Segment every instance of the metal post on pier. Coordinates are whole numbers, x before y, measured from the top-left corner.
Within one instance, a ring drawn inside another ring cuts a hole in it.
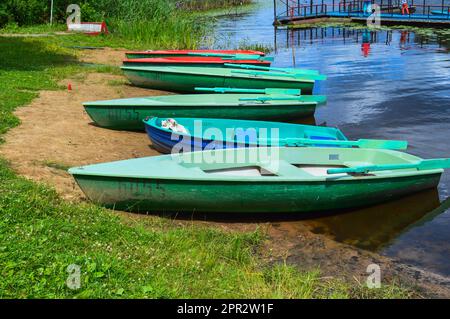
[[[274,24],[277,24],[277,0],[273,0],[273,3],[274,7],[273,5],[274,19]]]

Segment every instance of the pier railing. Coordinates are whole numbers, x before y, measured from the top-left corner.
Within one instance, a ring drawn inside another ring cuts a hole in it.
[[[364,13],[364,1],[360,0],[354,1],[337,0],[327,1],[332,3],[327,3],[323,0],[315,3],[312,1],[308,4],[302,4],[300,0],[274,0],[274,20],[275,22],[281,19],[286,20],[299,20],[308,18],[332,16],[339,17],[351,17],[369,15],[369,13]],[[439,5],[430,5],[426,4],[426,0],[408,0],[409,13],[401,16],[411,19],[433,19],[450,20],[450,5],[444,5],[444,1]],[[371,0],[373,5],[375,3],[379,5],[382,17],[392,17],[401,15],[401,5],[400,0],[387,0],[375,1]]]

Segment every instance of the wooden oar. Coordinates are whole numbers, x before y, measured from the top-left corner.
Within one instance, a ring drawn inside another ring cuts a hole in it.
[[[342,168],[328,169],[327,172],[329,174],[354,173],[367,173],[371,171],[379,171],[392,170],[409,169],[426,170],[441,169],[450,168],[450,158],[446,158],[442,159],[436,159],[422,160],[418,162],[414,163],[398,164],[376,165],[368,166],[360,166],[349,168]]]
[[[262,102],[271,101],[286,101],[290,100],[295,101],[300,101],[306,99],[302,96],[291,96],[279,97],[261,96],[262,97],[248,98],[240,98],[239,101],[258,101]]]
[[[274,61],[274,57],[262,56],[260,56],[256,59],[252,59],[248,58],[248,55],[242,54],[237,54],[234,56],[226,57],[222,57],[223,60],[250,60],[267,61],[272,62]]]
[[[383,149],[391,149],[402,150],[407,149],[408,143],[407,141],[393,140],[362,139],[354,141],[325,140],[320,140],[301,138],[289,138],[285,140],[288,144],[307,145],[326,145],[354,147],[364,148]]]
[[[319,72],[316,70],[300,69],[290,68],[286,68],[268,67],[252,65],[244,64],[239,64],[225,63],[224,65],[228,67],[247,69],[273,71],[283,72],[287,73],[304,74],[319,75]]]
[[[251,75],[259,76],[257,75],[268,76],[287,77],[299,79],[310,80],[326,80],[327,77],[324,75],[305,74],[287,73],[278,72],[266,71],[253,71],[235,70],[231,70],[231,73],[235,73]]]
[[[226,88],[220,87],[210,88],[196,87],[195,90],[198,91],[202,91],[220,93],[252,93],[269,94],[292,95],[300,95],[302,90],[298,89],[281,89],[275,88],[257,89],[235,88]]]

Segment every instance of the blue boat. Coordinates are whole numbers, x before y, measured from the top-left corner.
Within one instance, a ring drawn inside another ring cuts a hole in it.
[[[275,122],[202,118],[176,118],[172,119],[153,117],[144,120],[145,128],[154,148],[162,153],[199,151],[203,150],[244,147],[262,147],[285,146],[300,147],[304,146],[325,147],[348,147],[394,149],[407,149],[407,141],[374,140],[362,139],[355,141],[350,141],[338,128],[283,123]]]

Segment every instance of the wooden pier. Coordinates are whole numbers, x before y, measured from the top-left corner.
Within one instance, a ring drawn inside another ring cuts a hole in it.
[[[332,3],[325,3],[323,0],[318,4],[311,0],[308,5],[300,4],[300,0],[274,0],[274,25],[285,25],[303,23],[308,23],[326,20],[331,18],[363,23],[368,20],[370,13],[364,12],[364,1],[344,1],[333,0]],[[431,27],[446,28],[450,27],[450,6],[444,5],[444,0],[441,5],[427,5],[426,0],[419,1],[409,0],[409,14],[402,14],[401,9],[401,5],[399,0],[386,0],[376,1],[372,0],[371,3],[379,6],[380,12],[377,16],[382,25],[410,25],[422,27]]]

